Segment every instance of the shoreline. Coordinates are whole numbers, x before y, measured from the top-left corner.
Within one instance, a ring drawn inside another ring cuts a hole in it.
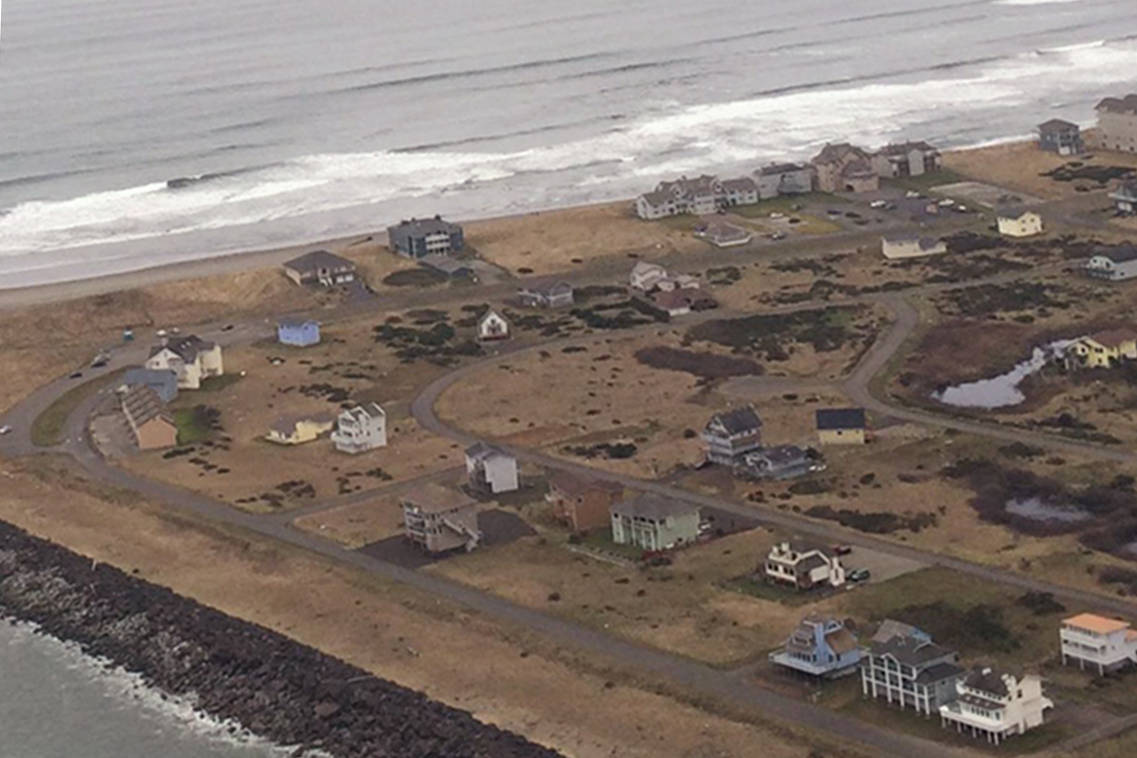
[[[40,632],[61,641],[76,644],[83,653],[139,676],[146,685],[174,697],[193,697],[197,711],[221,722],[231,722],[278,745],[295,746],[296,754],[318,749],[334,756],[387,755],[434,755],[507,758],[556,758],[559,754],[510,732],[477,721],[469,712],[442,704],[256,624],[242,621],[110,566],[95,562],[0,520],[0,615],[31,624]]]

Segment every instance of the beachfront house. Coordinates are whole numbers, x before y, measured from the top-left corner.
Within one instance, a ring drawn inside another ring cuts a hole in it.
[[[750,205],[758,202],[759,197],[757,184],[749,177],[722,180],[719,184],[721,189],[720,207],[730,207],[744,205]]]
[[[900,178],[917,176],[938,171],[941,166],[941,154],[938,150],[924,141],[911,141],[897,144],[889,144],[878,150],[872,157],[873,168],[879,176],[889,178]]]
[[[167,412],[166,407],[156,391],[145,385],[139,384],[128,387],[119,394],[120,408],[126,420],[138,449],[144,451],[172,447],[177,444],[177,428],[173,417]]]
[[[853,673],[861,660],[862,652],[855,635],[842,621],[813,611],[801,621],[787,640],[783,647],[769,654],[769,660],[774,664],[815,677],[832,678]]]
[[[814,180],[814,168],[808,164],[788,163],[773,163],[755,171],[753,175],[756,183],[760,199],[768,199],[780,196],[808,193],[812,191]]]
[[[706,448],[706,458],[709,462],[727,465],[734,465],[741,462],[744,456],[761,448],[761,433],[762,421],[753,407],[749,405],[713,415],[704,428],[701,436]]]
[[[481,543],[483,535],[478,523],[477,502],[459,491],[432,483],[418,486],[413,493],[403,498],[402,503],[405,536],[414,544],[429,553],[438,554],[461,548],[468,552],[476,548]]]
[[[1116,190],[1109,194],[1109,198],[1114,201],[1118,213],[1125,215],[1133,215],[1137,210],[1137,181],[1123,181]]]
[[[465,457],[468,485],[475,491],[493,495],[515,491],[519,488],[518,477],[518,467],[516,458],[498,447],[479,441],[465,450]]]
[[[864,408],[828,408],[816,410],[815,415],[815,420],[820,444],[825,445],[852,444],[861,445],[866,443],[866,416]]]
[[[203,340],[194,335],[168,340],[152,349],[144,367],[154,371],[173,371],[177,378],[178,389],[199,389],[203,381],[211,377],[220,376],[224,374],[221,346],[215,343]]]
[[[1137,331],[1125,328],[1119,328],[1097,332],[1077,339],[1067,350],[1067,355],[1074,357],[1081,366],[1088,368],[1110,368],[1119,365],[1123,360],[1137,360]]]
[[[506,319],[492,309],[488,309],[477,321],[476,326],[477,339],[483,342],[505,340],[510,339],[510,325]]]
[[[768,581],[788,585],[798,590],[809,590],[820,586],[839,587],[846,583],[846,571],[838,556],[823,547],[795,541],[782,541],[772,546],[761,568],[761,572]]]
[[[1137,631],[1131,629],[1130,623],[1089,613],[1083,613],[1063,620],[1059,632],[1062,661],[1064,665],[1075,663],[1083,670],[1088,666],[1092,670],[1096,669],[1100,675],[1137,664]]]
[[[321,341],[319,323],[310,319],[282,318],[277,322],[277,339],[280,344],[298,347],[305,347],[317,344]]]
[[[954,725],[959,732],[985,739],[992,744],[997,745],[1014,735],[1023,733],[1043,724],[1045,711],[1053,707],[1053,702],[1044,696],[1041,679],[1037,675],[1029,674],[1021,678],[986,667],[978,667],[956,681],[957,696],[955,700],[940,706],[941,725],[945,727]]]
[[[313,441],[323,434],[329,432],[335,426],[336,420],[330,413],[320,412],[319,413],[282,416],[273,422],[264,436],[267,440],[280,445],[298,445]]]
[[[1010,237],[1018,238],[1036,235],[1043,232],[1043,222],[1041,217],[1038,213],[1019,207],[1011,206],[1002,208],[997,211],[997,227],[1000,234]]]
[[[403,220],[398,224],[387,228],[388,243],[391,250],[403,256],[414,259],[420,259],[431,254],[451,255],[464,249],[464,234],[461,226],[444,220],[438,215],[432,218]]]
[[[1063,156],[1077,155],[1084,152],[1084,145],[1078,124],[1055,118],[1044,122],[1038,125],[1039,140],[1038,145],[1041,150],[1056,153]]]
[[[1137,277],[1137,247],[1127,244],[1111,248],[1100,248],[1095,253],[1086,263],[1083,270],[1089,277],[1113,281],[1120,281]]]
[[[518,290],[518,300],[523,306],[548,309],[553,309],[572,305],[574,301],[574,291],[572,285],[565,281],[547,281],[525,285]]]
[[[358,454],[386,446],[388,442],[385,411],[377,403],[371,402],[341,411],[336,420],[336,428],[331,435],[331,441],[338,451],[350,454]]]
[[[886,618],[870,641],[867,653],[862,657],[860,668],[863,695],[897,705],[903,710],[910,707],[927,717],[938,713],[940,706],[955,701],[958,695],[956,684],[966,671],[958,665],[958,653],[934,643],[929,635],[916,627]]]
[[[945,241],[935,237],[904,233],[885,234],[882,238],[882,255],[888,259],[903,259],[941,254],[946,253],[948,249]]]
[[[126,370],[122,384],[129,388],[138,385],[145,386],[155,391],[162,402],[167,404],[176,399],[178,392],[177,376],[174,370],[166,369],[150,369],[137,367]]]
[[[1101,149],[1132,153],[1137,152],[1137,94],[1129,94],[1121,98],[1109,97],[1102,99],[1095,108],[1098,118],[1096,142]]]
[[[352,261],[325,250],[316,250],[285,262],[283,268],[285,275],[297,285],[317,284],[327,288],[356,281],[356,266]]]
[[[616,544],[636,546],[646,551],[657,551],[673,549],[696,542],[699,534],[700,514],[698,506],[649,493],[645,493],[634,498],[614,504],[610,510],[612,539]]]
[[[871,192],[879,189],[879,176],[872,164],[870,154],[862,149],[847,143],[825,144],[822,150],[810,161],[816,173],[818,189],[825,192]]]
[[[553,507],[553,517],[566,525],[575,533],[580,534],[609,526],[611,522],[610,508],[623,498],[624,487],[616,482],[585,478],[566,472],[557,472],[549,478],[546,499]]]

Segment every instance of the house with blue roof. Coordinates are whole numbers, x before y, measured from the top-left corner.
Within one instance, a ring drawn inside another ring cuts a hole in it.
[[[178,396],[177,374],[173,370],[165,369],[152,369],[136,367],[127,370],[122,383],[128,387],[145,386],[155,391],[162,403],[170,403]]]
[[[317,344],[321,341],[319,324],[315,320],[295,319],[286,319],[279,320],[277,327],[278,342],[285,345],[300,347],[305,347]]]
[[[855,634],[840,620],[812,612],[804,618],[781,649],[769,654],[770,662],[816,677],[833,678],[853,673],[861,661],[862,651]]]

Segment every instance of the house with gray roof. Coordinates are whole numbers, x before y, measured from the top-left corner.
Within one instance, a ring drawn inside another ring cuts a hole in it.
[[[1046,711],[1053,708],[1054,703],[1044,695],[1041,677],[1030,673],[1020,677],[988,667],[976,667],[956,681],[957,694],[955,700],[939,706],[942,727],[954,726],[959,732],[983,739],[996,746],[1015,735],[1020,735],[1043,724]]]
[[[689,503],[649,493],[645,493],[637,497],[614,504],[610,509],[612,538],[615,543],[623,545],[634,545],[646,551],[667,550],[696,542],[699,534],[700,512],[698,507]]]
[[[706,458],[709,462],[730,465],[741,463],[744,456],[761,448],[761,432],[762,422],[753,406],[748,405],[713,415],[704,428],[701,437],[706,447]]]
[[[683,177],[677,180],[660,182],[653,191],[639,195],[634,208],[641,219],[652,220],[680,214],[707,215],[714,213],[721,208],[757,203],[759,196],[758,184],[750,176],[723,180],[713,175],[701,175],[693,178]]]
[[[957,696],[956,683],[966,671],[958,665],[958,653],[934,643],[928,634],[918,628],[887,618],[870,641],[868,652],[861,660],[862,691],[864,696],[884,700],[903,709],[910,707],[926,716],[938,713],[940,706],[955,700]]]
[[[861,659],[862,651],[856,636],[846,623],[836,618],[813,612],[805,617],[790,635],[783,647],[769,654],[769,660],[773,663],[817,678],[833,678],[854,673]]]
[[[1125,244],[1109,248],[1103,247],[1098,249],[1085,264],[1083,271],[1090,277],[1112,281],[1120,281],[1137,277],[1137,247],[1129,244]]]
[[[807,450],[795,445],[779,445],[777,446],[761,447],[742,456],[741,462],[736,464],[740,473],[756,478],[782,480],[796,477],[825,469],[825,464]]]
[[[480,441],[466,449],[465,456],[468,483],[473,490],[491,495],[515,491],[519,488],[518,477],[518,467],[516,458],[500,448]]]
[[[356,266],[352,261],[325,250],[316,250],[287,261],[283,265],[284,274],[297,285],[317,284],[329,288],[354,281],[356,277]]]
[[[177,377],[177,386],[181,389],[199,389],[203,380],[224,374],[221,346],[216,343],[204,340],[194,335],[187,335],[182,337],[167,340],[151,349],[149,356],[144,365],[147,370],[172,370]]]
[[[1117,211],[1122,214],[1127,215],[1131,215],[1137,212],[1137,181],[1125,181],[1120,184],[1116,190],[1109,194],[1109,198],[1114,201]]]
[[[398,224],[387,228],[388,243],[391,250],[408,258],[419,259],[429,255],[450,255],[464,250],[464,233],[461,226],[444,220],[437,215],[432,218],[403,220]]]
[[[902,143],[885,145],[872,156],[872,166],[879,176],[889,178],[901,178],[921,175],[939,170],[941,166],[941,152],[924,141],[910,141]]]
[[[809,193],[813,190],[814,176],[814,168],[808,164],[790,163],[772,163],[757,170],[753,174],[758,190],[759,199],[768,199],[780,196]]]
[[[1064,156],[1077,155],[1085,151],[1079,125],[1065,120],[1054,118],[1039,124],[1037,128],[1039,135],[1039,146],[1042,150],[1059,154]]]
[[[551,309],[570,306],[574,301],[574,290],[571,284],[562,280],[554,280],[534,283],[523,286],[518,291],[518,299],[521,304],[528,307]]]
[[[178,393],[177,378],[175,371],[168,369],[151,369],[136,367],[127,370],[122,383],[128,387],[141,385],[148,387],[156,392],[161,401],[168,404],[176,398]]]

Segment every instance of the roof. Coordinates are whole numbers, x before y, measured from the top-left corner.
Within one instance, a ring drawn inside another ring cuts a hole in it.
[[[1028,214],[1034,212],[1022,206],[1016,205],[1006,205],[1001,207],[997,211],[997,217],[1000,218],[1017,220]]]
[[[458,259],[446,254],[436,253],[433,253],[422,256],[417,259],[418,264],[451,276],[472,270],[471,265],[464,260]]]
[[[679,289],[675,290],[657,292],[651,296],[654,303],[661,308],[668,311],[678,310],[691,307],[691,300],[685,292]]]
[[[792,445],[781,445],[777,446],[763,448],[754,454],[768,461],[771,466],[778,467],[805,461],[807,458],[807,452],[798,446]]]
[[[843,655],[856,649],[858,645],[856,637],[847,628],[841,627],[841,628],[831,632],[825,636],[825,640],[833,651],[839,655]]]
[[[1130,180],[1126,181],[1122,181],[1114,192],[1110,193],[1111,199],[1119,199],[1117,198],[1128,199],[1137,198],[1137,181]]]
[[[810,166],[805,164],[791,163],[772,163],[757,170],[755,173],[762,176],[768,176],[810,170]]]
[[[462,229],[459,225],[443,220],[439,215],[432,218],[420,219],[415,218],[404,220],[389,229],[407,233],[415,236],[423,236],[441,233],[451,234]]]
[[[288,415],[279,417],[270,425],[270,430],[285,436],[290,435],[295,432],[297,425],[303,422],[309,422],[323,424],[332,424],[335,420],[331,414],[326,412],[319,412],[317,413]]]
[[[834,144],[826,144],[816,156],[812,160],[813,163],[828,163],[841,162],[847,160],[851,157],[855,159],[867,159],[868,153],[862,149],[847,143],[838,143]]]
[[[477,461],[485,461],[494,458],[505,458],[511,460],[515,458],[502,449],[479,440],[464,451],[467,457]]]
[[[716,176],[704,174],[692,179],[685,177],[669,182],[661,182],[656,190],[672,194],[687,195],[707,195],[715,193],[715,186],[720,182]]]
[[[662,190],[653,191],[641,194],[640,198],[652,206],[658,207],[670,202],[672,198],[671,194]]]
[[[312,319],[308,319],[289,317],[282,317],[277,322],[279,328],[305,328],[309,326],[319,327],[319,323]]]
[[[946,679],[959,676],[963,674],[965,669],[953,663],[941,662],[928,667],[921,671],[917,676],[915,681],[921,684],[927,684],[942,681]]]
[[[1001,673],[989,667],[976,667],[969,672],[965,679],[965,683],[968,687],[1002,697],[1006,697],[1009,693],[1006,684]]]
[[[493,309],[489,307],[478,319],[478,323],[479,325],[494,317],[504,322],[508,321]]]
[[[155,390],[145,385],[134,385],[121,395],[120,399],[123,410],[132,420],[136,427],[156,418],[165,418],[169,423],[173,423],[167,412],[164,404]]]
[[[604,490],[613,494],[622,492],[624,488],[621,484],[609,480],[585,478],[571,473],[562,471],[554,474],[549,480],[550,487],[554,487],[570,497],[575,497],[591,490]]]
[[[354,418],[358,422],[362,422],[374,418],[385,417],[385,412],[380,405],[374,402],[370,402],[365,404],[356,406],[344,411],[339,415],[348,415]]]
[[[757,186],[753,180],[746,177],[723,180],[721,183],[723,190],[727,192],[735,191],[740,192],[753,192],[757,190]]]
[[[700,236],[710,238],[715,241],[726,242],[751,238],[752,234],[744,228],[729,223],[716,221],[709,224],[700,232]]]
[[[865,409],[861,408],[830,408],[816,410],[816,425],[819,430],[852,429],[864,429],[866,425]]]
[[[990,711],[995,711],[1003,709],[1005,707],[1002,703],[992,700],[968,694],[958,695],[958,700],[967,704]]]
[[[926,633],[912,625],[892,619],[885,619],[879,626],[877,632],[872,636],[872,641],[884,643],[897,636],[904,636],[927,637]]]
[[[548,280],[546,281],[537,282],[521,287],[521,291],[534,293],[548,297],[555,296],[559,294],[570,293],[573,291],[572,285],[565,281],[561,280]]]
[[[889,144],[881,148],[877,153],[888,156],[893,156],[906,155],[912,151],[916,150],[926,152],[938,152],[938,150],[925,141],[908,141],[908,142]]]
[[[874,637],[871,647],[873,655],[878,656],[888,655],[896,659],[899,663],[909,666],[917,666],[953,654],[952,651],[922,637],[911,635],[897,635],[884,642],[880,642]]]
[[[131,385],[176,384],[176,373],[170,369],[149,369],[136,367],[127,370],[124,376],[124,384]]]
[[[1089,335],[1087,338],[1107,348],[1115,348],[1120,346],[1124,343],[1137,339],[1137,333],[1133,329],[1125,328],[1114,328],[1116,329],[1105,330]]]
[[[1105,98],[1099,102],[1095,109],[1100,111],[1103,110],[1116,113],[1137,113],[1137,94],[1128,94],[1121,98],[1109,97]]]
[[[662,275],[666,275],[666,269],[661,265],[644,261],[638,261],[633,267],[631,272],[633,276],[638,275],[642,275],[658,273]]]
[[[476,506],[476,501],[457,489],[445,487],[435,483],[427,483],[402,499],[404,507],[410,506],[427,513],[438,513],[450,511],[465,507]]]
[[[1090,613],[1083,613],[1063,620],[1063,624],[1101,634],[1109,634],[1129,628],[1130,624],[1127,622]]]
[[[841,170],[841,175],[846,177],[865,176],[876,176],[876,173],[871,164],[867,159],[858,158],[847,162]]]
[[[650,493],[646,493],[637,497],[623,501],[612,506],[612,513],[625,516],[647,518],[657,520],[675,516],[684,516],[699,512],[698,506],[685,502],[662,497]]]
[[[820,555],[812,554],[799,560],[793,564],[795,573],[804,573],[820,567],[829,565],[826,559]]]
[[[1039,132],[1043,132],[1073,130],[1081,129],[1077,124],[1061,119],[1054,118],[1046,121],[1038,125]]]
[[[1137,260],[1137,247],[1129,244],[1123,244],[1113,248],[1101,248],[1094,252],[1094,257],[1103,257],[1108,259],[1115,263],[1128,262],[1126,261]]]
[[[215,347],[215,343],[203,340],[195,335],[189,335],[175,339],[169,340],[164,344],[152,348],[149,354],[151,357],[167,349],[174,353],[187,362],[193,362],[200,351],[209,350]]]
[[[720,425],[730,434],[740,434],[762,427],[762,421],[753,407],[748,405],[743,407],[716,414],[708,421],[708,426],[716,423]]]
[[[315,250],[283,263],[284,267],[303,272],[312,272],[322,268],[335,269],[355,269],[355,265],[352,261],[334,254],[326,250]]]
[[[943,240],[933,237],[902,233],[900,234],[893,234],[883,235],[882,239],[887,244],[895,245],[916,243],[921,250],[931,250],[944,244]]]

